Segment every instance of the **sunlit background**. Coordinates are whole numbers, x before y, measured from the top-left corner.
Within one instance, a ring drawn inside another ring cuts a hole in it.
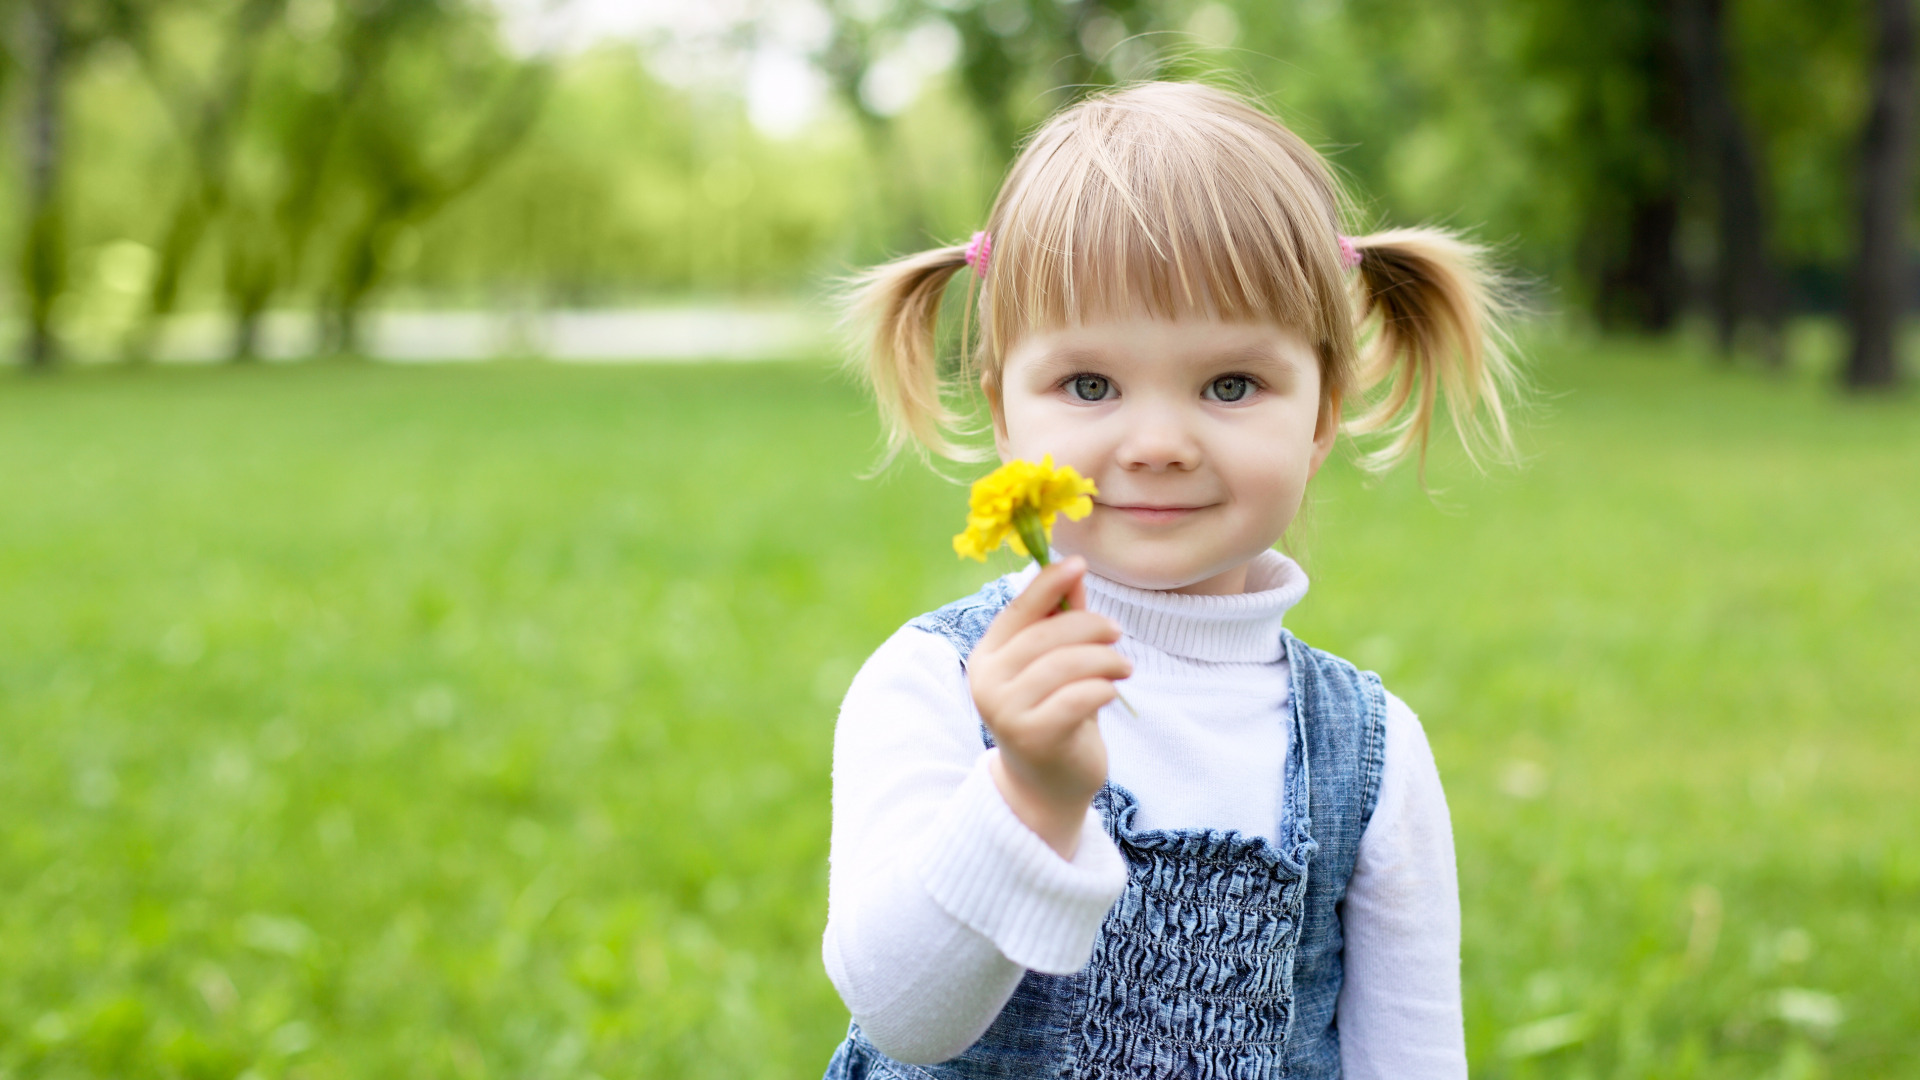
[[[1906,0],[712,0],[0,0],[0,889],[0,1077],[785,1077],[817,1074],[847,1023],[820,965],[833,711],[860,661],[902,622],[1001,573],[951,558],[964,490],[910,461],[868,478],[879,447],[871,406],[844,375],[829,299],[837,279],[876,259],[968,237],[1025,132],[1084,93],[1143,77],[1203,78],[1251,94],[1327,153],[1355,195],[1354,228],[1436,221],[1496,248],[1531,314],[1519,330],[1537,386],[1519,468],[1479,475],[1442,447],[1428,476],[1369,481],[1341,460],[1317,480],[1307,521],[1286,540],[1316,584],[1292,621],[1301,636],[1377,670],[1423,717],[1447,785],[1460,854],[1468,1054],[1483,1077],[1920,1077],[1920,666],[1920,416],[1903,318],[1914,296],[1914,35]]]

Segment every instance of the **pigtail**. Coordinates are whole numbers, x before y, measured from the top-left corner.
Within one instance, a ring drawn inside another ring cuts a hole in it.
[[[864,365],[856,361],[875,396],[887,435],[886,461],[909,445],[960,461],[978,455],[951,442],[946,433],[958,425],[959,418],[944,397],[936,347],[939,312],[945,288],[955,273],[967,266],[965,246],[952,246],[916,253],[873,268],[854,278],[844,298],[850,323],[868,335],[856,355],[864,353]]]
[[[1521,384],[1504,322],[1510,311],[1501,279],[1488,267],[1485,249],[1435,227],[1390,230],[1350,239],[1359,256],[1360,326],[1366,341],[1360,364],[1359,389],[1373,401],[1348,427],[1358,433],[1387,432],[1389,444],[1362,457],[1363,465],[1378,472],[1417,450],[1422,472],[1439,399],[1443,397],[1452,423],[1470,459],[1478,465],[1484,457],[1507,462],[1517,457],[1507,415]]]

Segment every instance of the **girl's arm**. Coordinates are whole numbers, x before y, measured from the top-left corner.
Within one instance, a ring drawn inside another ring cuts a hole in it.
[[[1337,1006],[1343,1073],[1347,1080],[1392,1080],[1411,1077],[1447,1079],[1467,1077],[1459,972],[1460,916],[1453,840],[1448,809],[1435,762],[1419,721],[1404,703],[1389,693],[1381,790],[1373,816],[1363,836],[1341,914],[1345,938],[1344,980]]]
[[[884,644],[857,675],[842,708],[835,742],[833,827],[828,926],[822,948],[828,974],[868,1039],[890,1057],[916,1064],[947,1060],[971,1045],[995,1019],[1027,969],[1067,973],[1084,966],[1105,913],[1125,885],[1125,864],[1091,812],[1086,814],[1071,860],[1064,859],[1014,815],[992,780],[993,752],[983,752],[979,719],[953,645],[938,636],[908,627]]]

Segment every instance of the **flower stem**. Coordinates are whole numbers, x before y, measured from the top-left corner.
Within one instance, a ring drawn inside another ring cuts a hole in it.
[[[1024,547],[1039,566],[1044,568],[1050,565],[1050,538],[1031,507],[1019,506],[1012,513],[1011,522]],[[1060,603],[1060,611],[1071,610],[1069,602],[1064,596]]]

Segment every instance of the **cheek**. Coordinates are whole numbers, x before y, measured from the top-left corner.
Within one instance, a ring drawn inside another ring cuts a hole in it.
[[[1306,470],[1302,467],[1293,467],[1292,461],[1270,460],[1258,467],[1245,470],[1241,479],[1241,487],[1250,494],[1250,502],[1259,507],[1261,517],[1288,516],[1294,511],[1303,492]]]
[[[1277,430],[1265,429],[1234,433],[1237,437],[1216,456],[1216,462],[1229,463],[1230,481],[1240,495],[1269,513],[1290,514],[1296,507],[1310,473],[1313,446],[1309,438],[1299,438],[1296,426],[1286,425]]]
[[[1006,433],[1006,439],[1013,456],[1024,456],[1024,449],[1034,442],[1038,434],[1048,426],[1044,420],[1045,409],[1041,403],[1034,400],[1031,395],[1016,390],[1004,395],[1002,409],[1002,417]]]
[[[1073,465],[1086,474],[1098,457],[1099,432],[1096,425],[1088,423],[1083,412],[1052,399],[1028,395],[1010,395],[1004,404],[1002,414],[1006,433],[1002,450],[1006,457],[1036,461],[1050,453],[1058,464]]]

